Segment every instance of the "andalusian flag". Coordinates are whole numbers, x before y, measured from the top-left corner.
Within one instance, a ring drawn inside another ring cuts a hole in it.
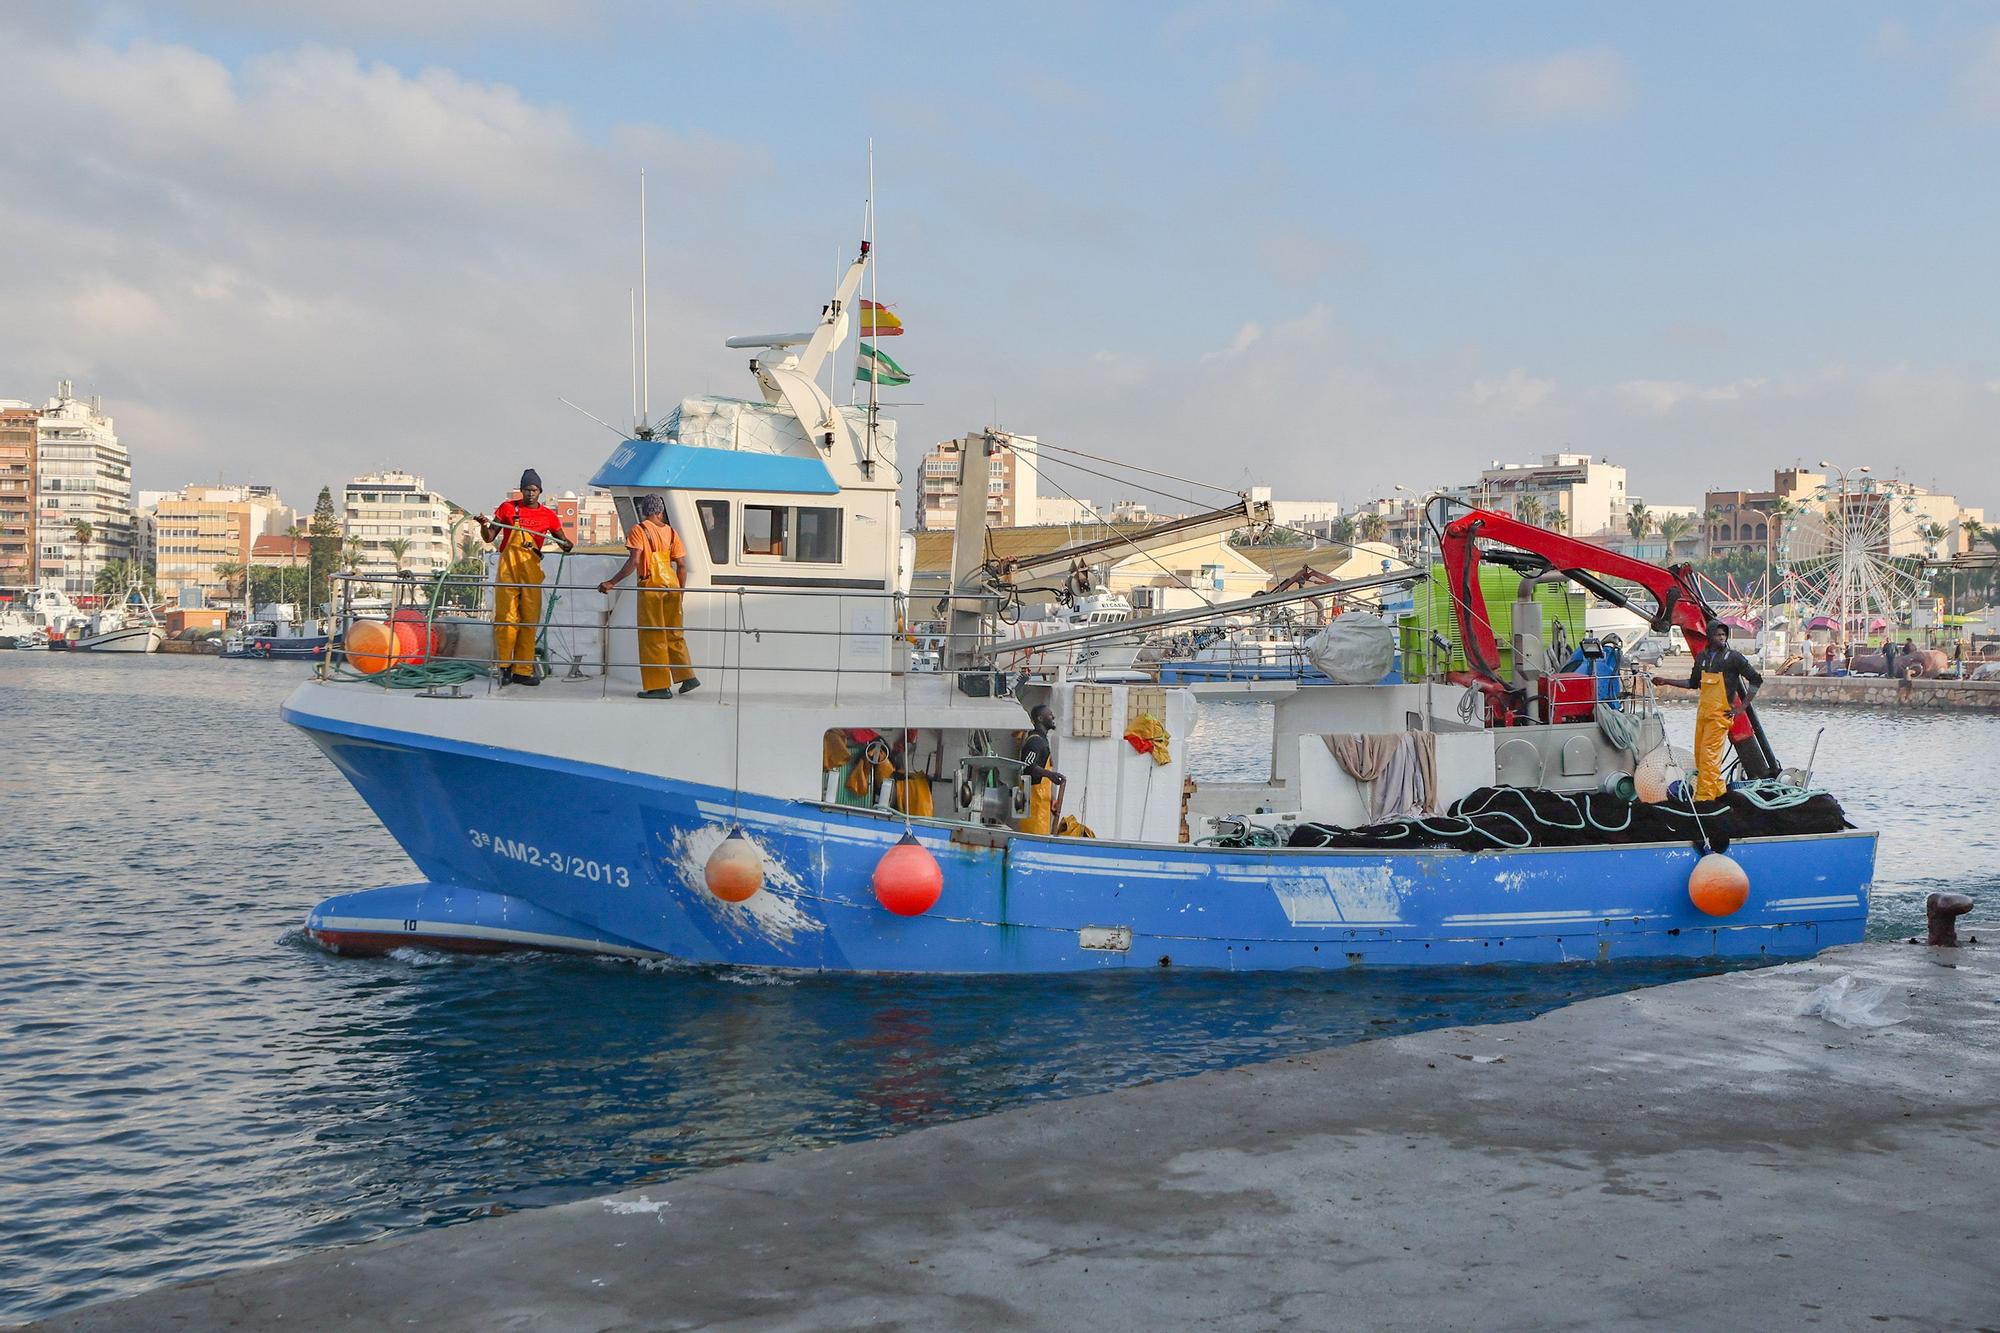
[[[861,322],[860,335],[864,337],[899,336],[905,333],[901,320],[885,306],[871,300],[863,299],[861,303]]]
[[[885,353],[863,341],[859,346],[855,377],[857,381],[873,383],[884,386],[901,386],[911,383],[911,376]]]

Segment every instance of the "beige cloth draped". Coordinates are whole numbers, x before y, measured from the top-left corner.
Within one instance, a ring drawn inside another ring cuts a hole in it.
[[[1435,812],[1437,787],[1435,735],[1425,730],[1383,734],[1338,734],[1321,736],[1324,744],[1341,768],[1358,781],[1370,783],[1370,814],[1375,823]]]

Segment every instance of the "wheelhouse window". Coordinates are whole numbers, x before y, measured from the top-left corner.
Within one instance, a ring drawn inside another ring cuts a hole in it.
[[[839,508],[758,505],[744,505],[743,510],[743,554],[800,563],[837,564],[841,559],[842,512]]]
[[[715,565],[726,565],[729,560],[729,547],[730,507],[727,501],[711,499],[697,500],[698,515],[710,560]]]

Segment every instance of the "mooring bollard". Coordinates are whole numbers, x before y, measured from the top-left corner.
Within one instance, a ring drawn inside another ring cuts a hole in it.
[[[1935,891],[1926,898],[1926,910],[1928,929],[1927,945],[1942,947],[1956,947],[1959,943],[1955,928],[1956,919],[1973,909],[1974,902],[1968,895]]]

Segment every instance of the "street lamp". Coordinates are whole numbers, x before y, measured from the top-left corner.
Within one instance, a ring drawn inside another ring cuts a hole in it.
[[[1818,466],[1835,472],[1841,477],[1838,502],[1840,547],[1839,558],[1839,573],[1840,587],[1837,600],[1837,611],[1842,637],[1848,636],[1847,596],[1850,574],[1848,518],[1846,499],[1849,469],[1832,464],[1826,460],[1820,460]],[[1855,474],[1866,474],[1870,472],[1869,466],[1861,465],[1851,469]]]

